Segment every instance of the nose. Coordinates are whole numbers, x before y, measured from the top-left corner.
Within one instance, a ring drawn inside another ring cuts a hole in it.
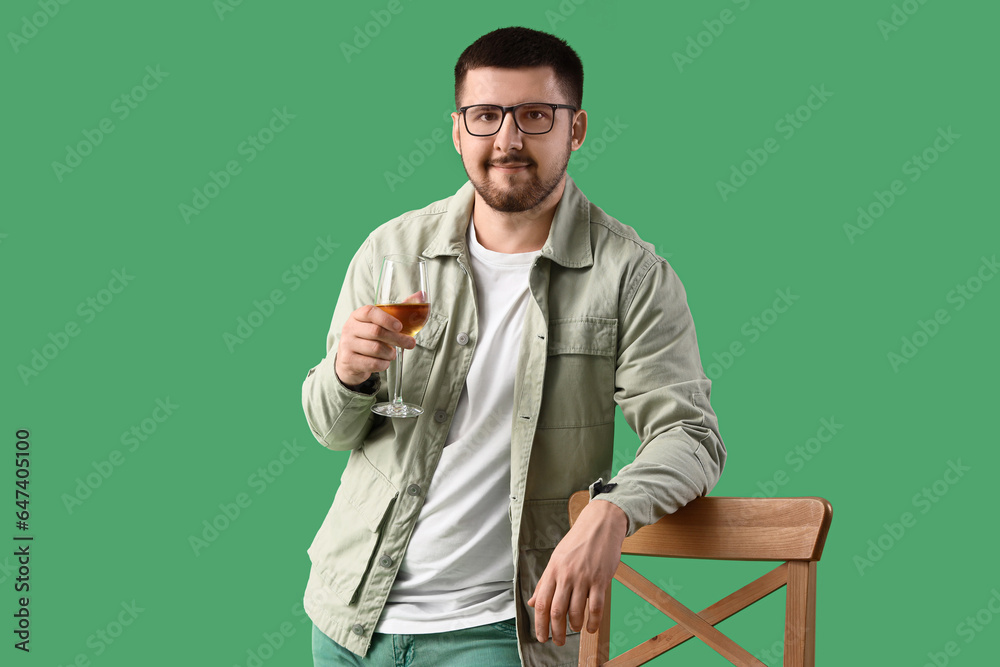
[[[521,149],[523,146],[521,133],[516,124],[513,111],[506,111],[502,119],[501,126],[495,137],[495,148],[503,152],[507,152],[512,149],[517,150]]]

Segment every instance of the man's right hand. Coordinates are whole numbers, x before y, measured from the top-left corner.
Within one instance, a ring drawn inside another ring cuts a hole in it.
[[[373,305],[366,305],[354,311],[343,326],[337,352],[335,368],[338,377],[343,384],[350,386],[359,385],[369,378],[371,374],[386,370],[396,355],[395,347],[411,350],[415,345],[415,338],[398,333],[402,327],[400,321]]]

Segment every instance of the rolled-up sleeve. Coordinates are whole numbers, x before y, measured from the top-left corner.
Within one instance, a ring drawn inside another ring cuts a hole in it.
[[[700,496],[709,493],[720,477],[726,459],[726,451],[719,432],[717,417],[709,402],[711,385],[702,368],[694,326],[681,280],[666,261],[656,257],[622,299],[615,398],[625,418],[641,440],[635,460],[624,466],[610,482],[616,485],[612,491],[596,496],[620,506],[629,518],[629,535]]]
[[[305,416],[312,432],[319,442],[332,450],[353,450],[361,445],[372,426],[374,415],[370,409],[376,400],[376,396],[351,390],[341,383],[335,372],[335,357],[343,326],[352,312],[363,305],[374,303],[374,280],[371,253],[370,239],[364,243],[355,255],[348,268],[334,313],[327,339],[325,359],[308,371],[302,387],[302,399]]]

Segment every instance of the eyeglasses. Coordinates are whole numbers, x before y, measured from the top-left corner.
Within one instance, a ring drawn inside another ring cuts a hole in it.
[[[473,105],[459,108],[458,112],[462,113],[467,131],[474,136],[490,136],[496,134],[500,129],[507,111],[512,113],[516,127],[524,134],[544,134],[550,132],[554,124],[555,112],[559,109],[569,109],[575,112],[576,108],[568,105],[541,103],[523,103],[511,106],[489,105]]]

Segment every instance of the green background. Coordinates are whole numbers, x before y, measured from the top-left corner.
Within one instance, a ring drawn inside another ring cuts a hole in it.
[[[977,282],[1000,247],[996,210],[996,4],[906,1],[661,3],[563,2],[441,3],[402,1],[393,15],[385,2],[322,3],[245,1],[220,13],[220,3],[51,2],[12,0],[0,8],[4,128],[0,260],[4,290],[3,400],[4,484],[0,540],[31,534],[31,654],[13,650],[14,547],[0,550],[3,664],[69,665],[81,655],[93,665],[253,665],[260,646],[287,626],[280,649],[263,652],[264,665],[310,665],[309,626],[298,610],[309,566],[305,550],[329,507],[346,459],[316,444],[301,413],[300,382],[320,358],[345,266],[367,233],[383,221],[453,193],[466,178],[450,143],[432,140],[453,105],[451,68],[463,48],[490,29],[519,23],[567,38],[584,60],[591,135],[568,169],[589,198],[657,246],[684,280],[729,459],[715,495],[826,496],[834,506],[834,522],[819,570],[817,660],[822,665],[923,665],[953,641],[949,665],[992,665],[1000,644],[1000,622],[986,606],[1000,585],[995,559],[997,437],[989,422],[997,367],[996,332],[1000,280]],[[768,568],[743,564],[647,562],[641,566],[697,609]],[[783,636],[781,593],[719,626],[772,666],[781,662],[763,653]],[[14,441],[19,427],[31,432],[30,530],[14,529]],[[615,592],[616,637],[638,642],[667,627],[661,615]],[[725,199],[717,186],[772,137],[780,148]],[[223,339],[276,289],[284,301],[239,345]],[[180,211],[231,160],[240,171],[188,222]],[[898,178],[906,188],[860,236],[844,230]],[[189,541],[240,495],[251,503],[199,550]],[[240,144],[267,127],[276,109],[295,116],[252,160]],[[104,118],[114,126],[69,173],[54,169]],[[714,665],[727,663],[696,641],[655,664]],[[158,398],[179,406],[132,450],[122,435],[154,416]],[[945,320],[904,365],[889,362],[939,309]],[[80,328],[35,376],[20,372],[71,322]],[[318,246],[317,238],[340,245],[297,285],[289,276]],[[121,97],[142,84],[148,67],[167,73],[123,119]],[[815,438],[825,418],[843,426],[806,460],[794,452]],[[111,643],[100,640],[132,601],[142,612]],[[934,162],[913,181],[904,164],[927,150]],[[618,465],[636,448],[636,436],[620,425]],[[798,297],[784,314],[768,313],[779,289]],[[81,502],[66,503],[88,476],[101,483]],[[775,125],[798,110],[805,119],[790,137]],[[132,278],[118,295],[102,291],[122,268]],[[943,481],[950,462],[969,468],[953,484]],[[934,139],[950,129],[958,138],[936,155]],[[832,94],[807,113],[812,86]],[[914,518],[901,534],[887,530],[908,511]],[[99,313],[79,304],[112,296]],[[958,303],[956,286],[980,290]]]

